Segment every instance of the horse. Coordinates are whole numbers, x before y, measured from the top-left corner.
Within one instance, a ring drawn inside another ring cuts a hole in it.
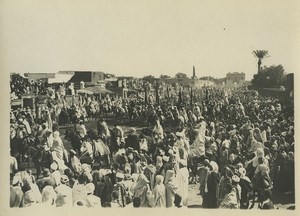
[[[80,107],[80,112],[84,121],[89,120],[88,117],[89,117],[87,113],[87,111],[85,107]]]
[[[135,122],[141,119],[141,117],[139,111],[135,108],[134,107],[132,111],[131,118],[130,119],[134,122]]]
[[[92,166],[96,164],[94,163],[97,162],[99,163],[101,167],[108,167],[110,163],[110,152],[109,147],[100,139],[96,139],[98,140],[88,141],[87,140],[83,142],[82,143],[80,150],[80,159],[81,163],[86,163]]]
[[[97,114],[96,110],[97,112],[95,105],[92,103],[90,103],[86,108],[87,116],[90,121],[92,121],[96,119]]]
[[[69,118],[69,122],[70,122],[74,124],[75,124],[77,120],[78,120],[80,116],[78,115],[81,114],[77,112],[77,108],[74,106],[72,106],[68,109],[67,110]]]
[[[87,141],[83,141],[81,147],[80,146],[80,150],[79,154],[80,156],[79,158],[81,163],[85,163],[90,165],[92,166],[94,162],[93,151],[93,147],[91,143],[92,142]]]
[[[109,146],[111,154],[112,153],[116,152],[122,144],[123,142],[124,144],[124,137],[122,137],[121,133],[122,132],[115,128],[111,129],[109,129],[111,137],[110,136],[110,141]]]
[[[26,135],[23,139],[17,138],[12,139],[11,141],[11,145],[14,145],[14,140],[19,141],[19,143],[16,147],[15,145],[13,150],[17,157],[16,157],[19,164],[21,164],[21,162],[26,163],[27,161],[27,165],[29,168],[30,159],[31,159],[36,169],[36,173],[37,177],[38,178],[44,168],[45,167],[49,167],[52,162],[52,158],[50,152],[45,151],[43,147],[40,144],[38,137],[34,137],[33,135]]]
[[[110,151],[109,146],[105,144],[102,140],[103,139],[96,139],[98,140],[93,140],[92,142],[94,146],[94,157],[96,162],[99,162],[100,166],[103,167],[109,167],[110,161]]]
[[[109,145],[110,145],[111,139],[111,133],[106,122],[102,122],[102,120],[101,120],[97,122],[97,131],[98,135],[102,141]]]
[[[141,130],[142,134],[146,135],[144,136],[152,137],[153,131],[149,128],[144,128]]]
[[[16,136],[12,137],[11,136],[10,143],[10,147],[11,155],[15,157],[17,160],[18,164],[25,159],[26,146],[23,145],[23,139]]]
[[[260,208],[260,205],[263,200],[262,194],[263,196],[263,191],[273,189],[272,182],[271,178],[266,175],[265,176],[261,176],[252,178],[253,192],[252,200],[252,204],[250,207],[251,210],[254,206],[255,204],[256,194],[257,196],[258,208]]]
[[[252,199],[252,205],[249,207],[250,209],[254,207],[256,200],[257,197],[257,202],[260,204],[262,200],[262,194],[264,190],[271,189],[273,188],[273,184],[271,179],[266,173],[263,175],[255,175],[255,170],[256,168],[251,165],[253,164],[251,164],[247,167],[246,172],[247,170],[247,175],[251,181],[253,187],[252,188],[252,194],[253,192]]]
[[[32,159],[32,163],[33,162],[36,169],[36,175],[38,179],[40,175],[44,169],[44,168],[49,167],[53,161],[52,158],[50,151],[46,151],[42,146],[38,145],[36,146],[30,146],[28,149],[28,153]]]
[[[158,115],[157,113],[157,118],[158,118],[162,126],[165,125],[166,120],[165,116],[161,113],[159,113]]]
[[[65,136],[68,141],[70,141],[72,147],[79,156],[81,145],[82,143],[80,138],[74,131],[74,130],[67,129],[65,132]]]
[[[147,116],[147,122],[148,126],[154,126],[156,121],[157,117],[155,110],[151,110],[153,109],[149,110],[149,112]]]
[[[19,128],[17,130],[13,128],[11,128],[10,135],[10,142],[11,154],[16,158],[18,163],[23,162],[24,162],[26,159],[29,164],[29,160],[27,152],[28,152],[29,146],[33,145],[33,144],[35,141],[35,137],[32,136],[34,135],[28,135],[23,129]]]
[[[70,120],[70,116],[68,111],[64,106],[60,111],[58,115],[58,121],[59,125],[65,125],[69,124]]]
[[[116,107],[115,114],[117,116],[123,117],[119,120],[121,120],[121,122],[123,122],[123,118],[126,118],[128,115],[128,111],[127,113],[126,109],[121,106],[117,106],[119,107]]]

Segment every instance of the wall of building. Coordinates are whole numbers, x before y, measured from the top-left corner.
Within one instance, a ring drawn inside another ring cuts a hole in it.
[[[103,72],[92,72],[92,81],[93,83],[97,83],[98,80],[105,80],[105,73]]]
[[[236,83],[238,85],[244,84],[245,82],[245,74],[243,73],[233,72],[235,73],[227,73],[226,78],[226,85],[230,85],[230,86],[235,84]]]
[[[59,71],[58,74],[65,74],[74,75],[75,73],[75,71]]]
[[[105,80],[105,74],[104,72],[90,71],[74,71],[74,75],[70,81],[71,82],[75,83],[79,83],[81,81],[88,82],[96,84],[100,80]],[[72,72],[70,71],[62,71],[59,73],[63,73],[72,74]]]
[[[35,81],[40,80],[47,80],[49,78],[53,78],[55,77],[55,73],[28,73],[28,78],[29,82],[31,80]]]

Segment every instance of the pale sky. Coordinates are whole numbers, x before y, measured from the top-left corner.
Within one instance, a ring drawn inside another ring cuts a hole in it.
[[[287,72],[299,73],[300,39],[300,26],[299,17],[300,1],[250,0],[245,1],[237,0],[218,1],[166,0],[133,0],[127,1],[109,0],[105,1],[87,0],[1,0],[0,5],[0,28],[1,72],[56,72],[62,70],[86,70],[103,71],[107,73],[140,77],[151,74],[157,77],[161,74],[173,76],[180,71],[191,76],[193,64],[196,68],[196,73],[198,77],[210,75],[218,78],[225,77],[227,72],[245,72],[247,80],[251,80],[253,75],[257,70],[257,61],[252,54],[252,50],[267,49],[272,56],[263,61],[263,65],[275,65],[282,64]]]

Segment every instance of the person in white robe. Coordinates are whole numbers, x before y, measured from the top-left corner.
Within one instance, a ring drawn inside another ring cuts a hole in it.
[[[174,206],[175,194],[178,194],[178,183],[175,177],[175,174],[173,170],[167,170],[165,179],[166,195],[166,207],[169,208]]]
[[[93,193],[95,189],[95,185],[93,183],[89,183],[86,185],[87,195],[86,199],[87,207],[91,208],[98,207],[98,208],[101,207],[101,202],[100,198],[94,195],[93,194]]]
[[[51,148],[51,152],[53,160],[57,161],[64,160],[64,156],[67,160],[68,159],[66,150],[65,150],[63,142],[58,131],[55,131],[53,134],[53,143]]]
[[[156,181],[155,186],[152,193],[153,193],[153,207],[157,208],[166,207],[166,189],[164,183],[163,185],[164,179],[165,178],[161,175],[158,175],[155,177]]]
[[[181,205],[186,206],[187,206],[188,194],[189,173],[189,172],[187,168],[187,160],[183,159],[181,159],[179,163],[179,169],[177,173],[176,178],[178,182],[178,194],[182,197],[181,204]]]

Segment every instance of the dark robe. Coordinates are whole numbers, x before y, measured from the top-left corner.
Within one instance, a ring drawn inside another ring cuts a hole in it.
[[[241,193],[240,208],[243,209],[248,209],[249,205],[250,194],[249,194],[252,190],[252,186],[251,181],[249,181],[245,179],[241,178],[239,183],[241,187]]]
[[[220,178],[219,173],[211,172],[213,173],[209,174],[207,181],[207,190],[208,188],[207,197],[207,208],[217,208],[218,203],[217,194],[218,186]]]
[[[286,169],[286,176],[288,176],[288,178],[286,178],[286,183],[287,185],[286,190],[289,191],[293,191],[294,193],[295,189],[295,167],[294,160],[287,160]]]
[[[101,181],[94,182],[95,188],[94,195],[100,198],[101,200],[101,205],[103,206],[107,203],[111,202],[112,198],[111,196],[113,189],[113,185],[110,178],[108,176],[104,176],[101,180]]]
[[[139,140],[139,135],[137,134],[129,134],[127,138],[125,140],[125,146],[126,148],[130,147],[134,149],[135,150],[140,151]]]

